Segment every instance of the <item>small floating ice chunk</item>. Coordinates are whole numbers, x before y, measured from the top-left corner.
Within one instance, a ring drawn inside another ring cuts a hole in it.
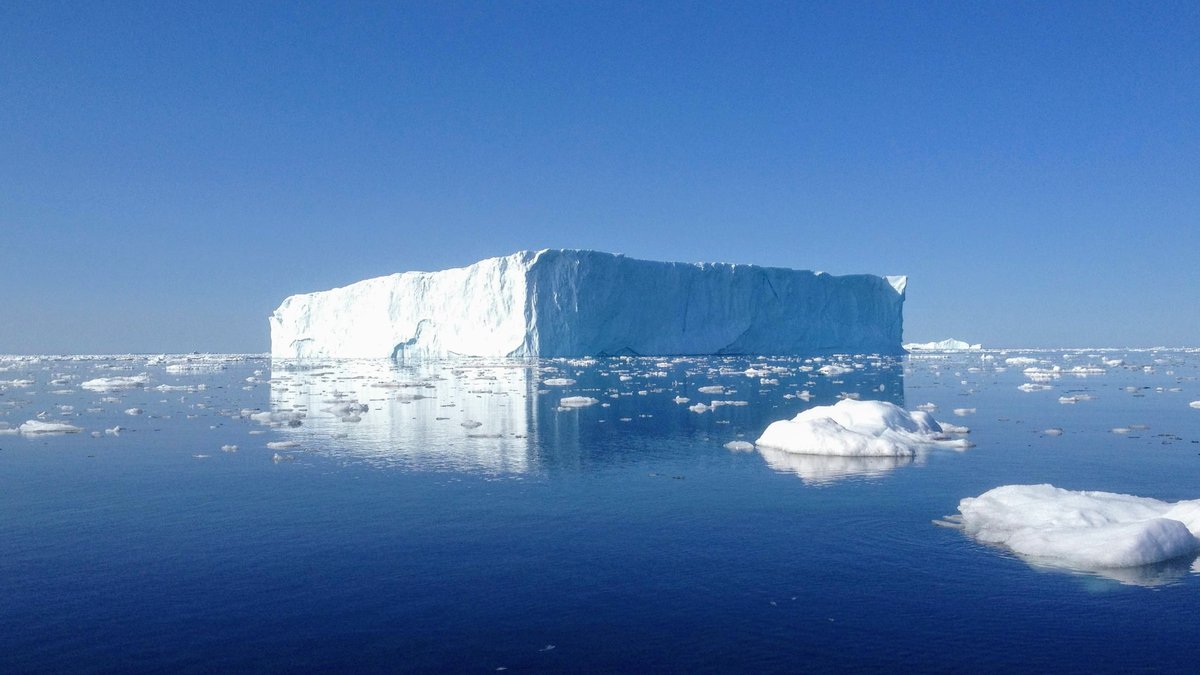
[[[818,406],[801,412],[792,419],[773,422],[756,441],[757,446],[803,454],[850,456],[914,456],[920,450],[930,447],[964,449],[970,445],[966,440],[949,440],[942,428],[928,413],[921,411],[909,412],[889,402],[844,399],[831,406]]]
[[[274,453],[272,458],[273,462],[277,463],[287,461],[293,461],[297,458],[294,455],[277,453]]]
[[[565,408],[578,408],[590,406],[600,402],[598,399],[592,397],[580,396],[573,396],[571,397],[565,397],[560,400],[560,407]]]
[[[1093,491],[1071,491],[1043,484],[1002,486],[988,491],[978,497],[964,499],[958,504],[964,531],[980,541],[1004,546],[1037,562],[1085,570],[1098,570],[1146,565],[1200,553],[1200,499],[1174,503],[1123,494]]]
[[[77,433],[83,430],[79,427],[60,422],[33,420],[28,420],[19,427],[20,433],[28,435],[36,434]]]
[[[231,444],[221,445],[221,451],[228,453],[237,452],[239,446]]]
[[[84,389],[100,392],[107,392],[145,387],[149,382],[149,376],[144,373],[136,376],[121,376],[96,378],[81,383],[80,386]]]
[[[748,452],[754,450],[754,444],[746,441],[742,441],[732,441],[725,443],[723,447],[731,451],[740,452]]]
[[[1200,400],[1196,400],[1198,401],[1193,401],[1189,403],[1189,407],[1196,409],[1200,409]]]
[[[965,416],[976,413],[976,408],[957,408],[952,411],[957,416]]]
[[[144,411],[140,408],[134,407],[125,410],[124,413],[131,416],[136,416],[141,415]]]
[[[1018,386],[1018,389],[1024,392],[1046,391],[1052,388],[1050,385],[1035,383],[1026,383]]]
[[[248,409],[243,409],[240,413],[242,417],[246,417],[260,424],[270,426],[286,426],[293,427],[300,426],[305,417],[305,413],[293,411],[256,411]]]
[[[546,386],[556,386],[560,387],[569,386],[576,384],[576,380],[568,378],[549,378],[542,381],[542,384]]]
[[[723,394],[725,390],[723,386],[719,385],[709,385],[707,386],[702,386],[697,389],[698,393],[713,394]]]
[[[267,443],[266,447],[273,450],[290,449],[295,448],[300,446],[300,443],[296,441],[275,441]]]
[[[818,369],[818,372],[829,377],[834,377],[853,372],[854,368],[838,364],[828,364]]]
[[[477,421],[473,420],[467,420],[460,423],[460,427],[461,426],[468,429],[473,429],[482,426],[482,422]]]
[[[1043,430],[1043,434],[1050,436],[1061,436],[1064,432],[1063,428],[1054,427]]]

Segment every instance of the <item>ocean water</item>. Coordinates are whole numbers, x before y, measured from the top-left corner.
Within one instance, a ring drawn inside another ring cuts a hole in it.
[[[412,671],[421,672],[921,671],[1194,672],[1200,656],[1194,621],[1200,608],[1200,564],[1186,558],[1144,568],[1086,572],[1037,565],[933,522],[956,513],[959,500],[1008,483],[1043,483],[1175,500],[1200,498],[1200,384],[1200,352],[1087,350],[830,357],[824,360],[751,357],[445,362],[406,366],[383,362],[282,363],[255,356],[0,357],[0,672]],[[974,447],[898,460],[846,460],[724,448],[729,441],[753,441],[770,422],[848,395],[914,407],[933,403],[935,418],[969,427]],[[69,423],[82,431],[66,434],[12,433],[21,423],[38,420]],[[596,398],[586,407],[562,408],[563,397]],[[821,374],[832,362],[849,368],[844,374]],[[702,413],[688,406],[728,401]],[[103,386],[95,378],[136,378]],[[1034,378],[1048,390],[1022,391]]]

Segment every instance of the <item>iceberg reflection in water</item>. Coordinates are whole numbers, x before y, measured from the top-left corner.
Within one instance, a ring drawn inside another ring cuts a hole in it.
[[[776,471],[795,474],[807,485],[824,485],[851,477],[872,478],[884,476],[897,468],[913,464],[919,456],[886,456],[864,457],[802,454],[788,452],[761,446],[758,451],[769,467]]]
[[[297,425],[274,424],[275,431],[302,451],[377,464],[423,469],[521,473],[544,469],[579,470],[585,460],[602,463],[617,461],[623,456],[610,445],[614,434],[631,429],[649,439],[708,443],[754,438],[776,418],[847,395],[903,403],[903,375],[897,361],[870,356],[871,368],[849,367],[833,378],[815,371],[817,366],[837,359],[726,357],[681,357],[671,358],[615,357],[602,359],[459,359],[395,362],[388,360],[274,360],[271,367],[269,420],[301,418]],[[909,458],[866,461],[812,457],[784,457],[768,452],[763,454],[773,469],[798,473],[815,484],[855,475],[874,476],[913,461]],[[584,398],[597,404],[575,408],[565,402]]]
[[[419,468],[520,473],[529,470],[531,448],[530,435],[537,422],[535,362],[436,361],[417,365],[400,366],[388,360],[347,360],[315,363],[276,361],[272,363],[270,401],[272,412],[299,412],[305,415],[302,426],[284,430],[307,449],[331,456],[351,458],[381,465],[404,464]],[[344,414],[348,407],[362,410],[352,415]]]

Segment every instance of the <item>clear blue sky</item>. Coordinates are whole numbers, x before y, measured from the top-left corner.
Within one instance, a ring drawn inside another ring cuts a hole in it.
[[[992,346],[1198,345],[1200,337],[1200,3],[757,3],[445,3],[45,2],[0,2],[0,353],[262,351],[269,348],[267,316],[284,297],[397,271],[442,269],[525,248],[593,248],[653,259],[730,261],[848,273],[909,274],[906,340],[962,338]]]

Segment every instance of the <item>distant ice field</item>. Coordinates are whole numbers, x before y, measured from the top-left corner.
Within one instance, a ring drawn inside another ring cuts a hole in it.
[[[893,356],[478,359],[439,361],[273,360],[263,355],[0,356],[0,671],[201,671],[278,670],[538,672],[1016,670],[1079,672],[1191,671],[1200,651],[1192,635],[1200,583],[1200,350],[987,350]]]

